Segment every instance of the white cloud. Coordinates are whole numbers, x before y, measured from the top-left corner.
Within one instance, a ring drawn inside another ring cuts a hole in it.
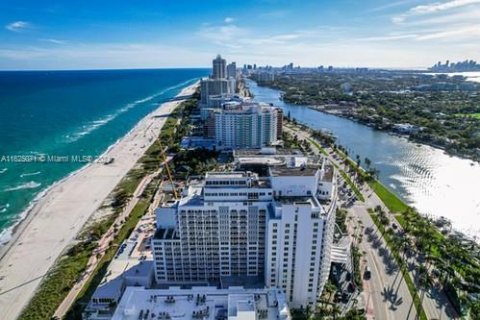
[[[226,17],[224,20],[225,23],[232,23],[236,20],[232,17]]]
[[[39,39],[40,41],[45,42],[56,44],[60,45],[65,44],[68,42],[64,40],[60,40],[51,38],[46,38],[48,39]]]
[[[414,39],[417,38],[417,34],[388,34],[390,35],[378,36],[374,36],[359,38],[355,39],[356,41],[375,42],[394,41],[410,39]]]
[[[480,5],[480,0],[451,0],[446,2],[437,2],[424,5],[419,5],[411,8],[407,11],[398,15],[392,16],[392,22],[396,24],[401,24],[413,18],[421,19],[426,16],[443,14],[446,15],[450,15],[453,13],[450,11],[459,12],[468,12],[473,7],[479,8],[475,5]]]
[[[480,8],[471,10],[463,11],[456,13],[451,13],[444,15],[440,15],[430,16],[420,19],[409,20],[407,26],[415,26],[413,27],[422,26],[445,26],[455,24],[464,24],[468,23],[475,24],[480,20]]]
[[[229,25],[213,26],[203,26],[196,34],[216,44],[221,45],[233,45],[236,41],[238,39],[247,35],[248,31],[233,24],[227,24]]]
[[[16,32],[20,32],[31,27],[31,24],[27,22],[23,21],[16,21],[6,25],[5,28],[9,30],[10,31]]]
[[[480,26],[469,26],[462,28],[455,28],[448,30],[449,29],[440,31],[428,33],[423,35],[420,35],[415,39],[420,41],[431,40],[446,40],[463,41],[467,39],[477,38],[480,42]]]
[[[425,5],[420,5],[412,8],[408,11],[413,14],[428,14],[457,8],[480,3],[480,0],[452,0],[445,2],[437,2]]]
[[[367,12],[379,12],[384,11],[402,6],[404,6],[410,3],[417,2],[420,0],[400,0],[402,1],[398,1],[387,3],[387,4],[372,8],[372,9],[367,10]]]

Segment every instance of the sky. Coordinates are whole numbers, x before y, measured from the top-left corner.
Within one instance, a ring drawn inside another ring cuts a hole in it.
[[[296,65],[307,66],[332,65],[339,67],[424,68],[442,60],[458,61],[468,59],[480,60],[480,0],[344,0],[326,1],[248,0],[238,1],[216,0],[146,0],[142,1],[102,0],[39,1],[35,0],[1,0],[0,5],[0,70],[60,69],[158,68],[167,67],[208,67],[213,57],[220,54],[230,61],[236,61],[238,65],[249,64],[281,66],[292,62]]]

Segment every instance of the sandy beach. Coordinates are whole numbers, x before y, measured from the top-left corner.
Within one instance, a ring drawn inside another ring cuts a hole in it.
[[[5,320],[16,319],[33,295],[41,280],[64,250],[75,238],[84,225],[94,214],[110,193],[148,148],[154,142],[166,120],[168,115],[181,101],[163,103],[154,111],[141,120],[131,131],[108,150],[102,157],[116,159],[112,164],[92,163],[56,184],[45,193],[31,208],[23,221],[16,227],[11,239],[6,245],[0,248],[0,319]],[[189,95],[193,93],[198,83],[183,89],[177,96]]]

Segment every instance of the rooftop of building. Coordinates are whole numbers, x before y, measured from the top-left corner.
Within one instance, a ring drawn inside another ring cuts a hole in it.
[[[273,105],[262,103],[254,102],[250,100],[243,100],[229,101],[224,103],[222,109],[215,109],[214,112],[233,113],[247,113],[245,114],[254,113],[263,113],[270,112],[276,109]]]
[[[323,175],[321,179],[323,181],[329,182],[333,182],[334,174],[334,166],[329,164],[324,166],[324,171]]]
[[[304,205],[309,205],[313,207],[318,207],[320,206],[319,202],[315,197],[311,196],[296,196],[292,197],[286,196],[279,196],[275,197],[275,202],[278,204],[283,204]]]
[[[252,175],[247,172],[241,171],[235,171],[231,172],[208,172],[205,174],[205,178],[208,179],[239,179],[246,178],[251,176]]]
[[[136,287],[128,287],[125,292],[113,316],[113,320],[124,320],[162,317],[180,320],[197,318],[202,319],[250,319],[283,320],[292,319],[283,293],[275,288],[269,289],[245,289],[241,287],[231,287],[227,289],[218,289],[214,287],[194,287],[190,289],[182,289],[178,287],[171,287],[167,289],[147,289]]]
[[[275,177],[282,176],[314,176],[318,170],[318,166],[312,165],[307,165],[299,167],[290,167],[285,165],[281,165],[279,166],[274,166],[270,167],[270,170],[271,176]]]
[[[292,149],[274,148],[264,147],[266,148],[246,149],[237,149],[233,151],[234,158],[241,157],[255,156],[266,157],[270,157],[275,155],[284,156],[305,156],[299,149]]]
[[[144,260],[136,258],[132,258],[131,254],[137,244],[128,240],[120,246],[114,258],[108,266],[107,271],[101,282],[98,286],[93,295],[92,298],[120,298],[125,282],[130,277],[148,277],[153,269],[153,260]]]

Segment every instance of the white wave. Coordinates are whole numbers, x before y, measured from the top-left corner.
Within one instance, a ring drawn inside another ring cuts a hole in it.
[[[10,205],[9,204],[8,202],[6,205],[0,205],[0,213],[3,213],[7,211]]]
[[[36,181],[31,181],[14,187],[6,188],[5,187],[4,192],[14,191],[26,189],[32,189],[37,188],[41,186],[41,183],[35,182]]]
[[[1,169],[0,170],[0,174],[6,173],[5,172],[9,169],[7,168],[3,168]]]
[[[25,173],[20,175],[21,178],[29,176],[32,176],[41,174],[41,172],[39,171],[31,173]]]
[[[116,112],[108,115],[103,118],[89,122],[88,124],[82,126],[82,130],[72,135],[67,135],[68,142],[74,142],[85,136],[89,134],[98,128],[108,123],[116,118],[120,115],[135,107],[137,105],[151,100],[155,98],[159,93],[152,95],[142,99],[134,101],[133,103],[129,103],[124,107],[120,109]]]
[[[40,191],[35,197],[21,213],[15,218],[15,222],[10,227],[0,231],[0,246],[6,244],[11,238],[13,234],[15,227],[19,225],[26,218],[33,208],[36,203],[41,199],[45,197],[54,187],[60,184],[65,181],[71,177],[76,175],[87,168],[93,164],[89,163],[83,166],[75,171],[72,172],[60,180],[57,181]],[[110,151],[113,148],[123,139],[134,131],[136,127],[133,127],[125,136],[121,137],[114,143],[107,148],[99,157],[105,157]],[[171,90],[181,86],[185,86],[188,84],[193,84],[198,78],[194,78],[180,84],[164,90],[160,93],[156,94],[155,96],[165,93],[167,90]],[[42,155],[41,153],[32,152],[32,154],[37,154]],[[149,117],[147,115],[144,119]]]

